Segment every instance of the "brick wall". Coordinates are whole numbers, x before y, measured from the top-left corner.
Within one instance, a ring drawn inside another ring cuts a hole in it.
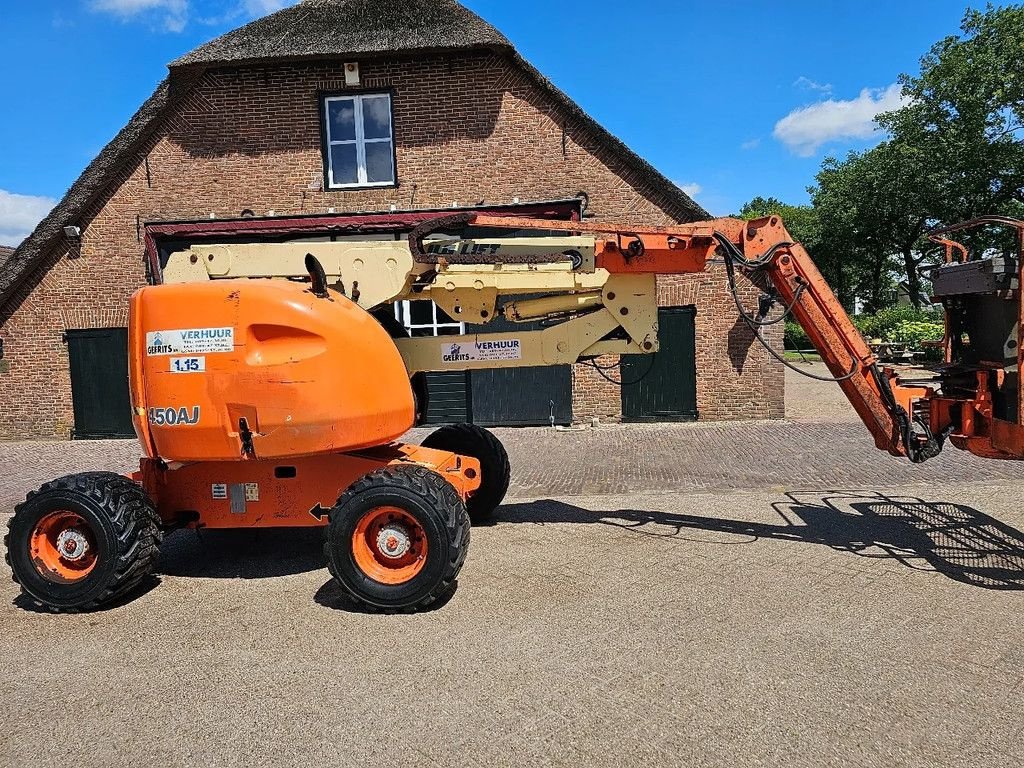
[[[128,296],[144,282],[140,221],[235,216],[247,208],[259,215],[312,213],[442,206],[564,198],[586,190],[596,218],[647,224],[669,224],[686,215],[656,189],[650,189],[584,125],[567,117],[533,81],[503,58],[488,53],[403,61],[362,61],[362,88],[393,90],[398,186],[384,189],[323,191],[318,93],[345,90],[341,63],[229,69],[205,73],[186,90],[175,84],[170,108],[155,132],[127,162],[120,175],[77,223],[83,229],[80,245],[60,244],[0,316],[7,360],[0,374],[0,438],[67,435],[73,422],[67,352],[61,336],[66,328],[125,326]],[[698,303],[698,391],[700,412],[704,418],[778,417],[782,409],[782,372],[754,348],[736,368],[745,339],[730,330],[736,317],[718,274],[662,280],[663,303]],[[618,417],[619,390],[591,370],[576,365],[574,405],[577,418]]]

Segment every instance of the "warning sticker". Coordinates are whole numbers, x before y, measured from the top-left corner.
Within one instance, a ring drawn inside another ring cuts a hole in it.
[[[233,327],[205,328],[171,330],[148,332],[146,338],[147,356],[161,355],[213,353],[218,352],[230,352],[234,349]]]
[[[215,500],[224,500],[228,498],[227,484],[221,483],[215,483],[211,485],[212,497]]]
[[[442,343],[441,351],[442,363],[459,363],[471,361],[483,361],[514,360],[521,359],[522,355],[520,339],[504,339],[500,340],[482,340],[466,343]]]

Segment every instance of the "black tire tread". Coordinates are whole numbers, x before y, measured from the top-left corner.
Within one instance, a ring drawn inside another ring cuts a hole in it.
[[[450,593],[467,556],[470,538],[471,522],[465,506],[452,485],[437,473],[421,466],[397,464],[380,468],[361,477],[340,495],[335,506],[331,511],[325,533],[324,552],[330,574],[354,601],[367,611],[377,613],[413,613],[426,607]],[[327,541],[336,535],[343,522],[345,504],[357,494],[383,486],[404,488],[424,498],[433,508],[443,511],[445,524],[450,533],[450,546],[444,575],[434,590],[415,604],[401,608],[382,607],[366,602],[346,585],[333,560],[333,551]]]
[[[489,520],[503,499],[509,487],[511,475],[510,461],[502,443],[491,431],[473,424],[458,423],[441,426],[421,442],[424,447],[446,450],[471,456],[494,466],[483,467],[483,481],[488,484],[488,488],[481,487],[476,494],[470,496],[467,506],[471,520],[476,524]]]
[[[69,491],[88,496],[101,505],[114,527],[118,544],[117,563],[112,577],[104,590],[88,603],[72,607],[58,607],[50,605],[28,593],[23,592],[37,606],[50,612],[71,613],[90,611],[131,591],[155,569],[163,536],[160,519],[153,503],[142,487],[128,477],[110,472],[85,472],[64,476],[48,482],[26,496],[26,500],[15,507],[15,514],[8,521],[4,542],[6,562],[16,583],[20,583],[11,563],[10,550],[11,529],[28,501],[43,493],[58,490]]]

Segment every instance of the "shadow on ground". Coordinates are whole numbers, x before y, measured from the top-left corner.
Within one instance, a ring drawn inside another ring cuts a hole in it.
[[[818,544],[862,557],[892,559],[912,569],[935,571],[962,583],[993,589],[1024,590],[1024,533],[966,505],[875,492],[833,491],[825,492],[793,492],[772,505],[779,522],[761,522],[722,517],[636,509],[596,512],[556,500],[503,505],[497,512],[495,522],[599,524],[613,526],[646,536],[685,538],[685,532],[695,530],[745,537],[733,543],[752,543],[759,540],[783,540]],[[321,528],[294,529],[184,530],[168,535],[162,547],[158,573],[175,576],[225,578],[264,578],[303,573],[324,568]],[[346,609],[347,598],[327,583],[317,598],[325,606]]]
[[[595,512],[559,501],[549,500],[502,506],[498,512],[498,521],[520,523],[597,523],[626,529],[641,535],[681,538],[688,529],[747,537],[746,544],[765,539],[815,543],[863,557],[892,559],[910,568],[938,572],[956,581],[988,589],[1024,590],[1024,533],[966,505],[872,492],[848,491],[788,493],[785,500],[771,505],[781,519],[778,523],[753,522],[729,518],[627,509],[610,512]]]
[[[259,579],[303,573],[326,568],[323,552],[323,528],[280,528],[223,530],[181,530],[167,535],[162,546],[158,570],[160,574],[189,577]],[[318,589],[314,598],[317,603],[331,609],[360,613],[374,613],[352,600],[332,578]],[[430,611],[442,607],[449,601],[457,588],[456,581],[447,593],[424,610]]]
[[[161,547],[158,572],[172,576],[257,579],[304,573],[326,567],[323,552],[323,529],[318,527],[308,528],[275,528],[219,530],[180,530],[167,535]]]
[[[412,614],[412,610],[398,611],[386,609],[372,609],[358,603],[349,596],[337,581],[331,578],[320,587],[314,596],[314,601],[324,607],[345,612],[369,614],[388,614],[401,613]],[[459,587],[457,579],[432,603],[415,611],[415,613],[428,613],[442,608],[450,602]]]
[[[100,613],[116,609],[125,606],[156,588],[162,582],[157,574],[151,574],[143,579],[136,587],[121,595],[115,599],[100,606],[90,609],[88,613]],[[21,609],[33,613],[46,614],[61,613],[39,603],[25,593],[20,593],[13,599],[12,604]]]

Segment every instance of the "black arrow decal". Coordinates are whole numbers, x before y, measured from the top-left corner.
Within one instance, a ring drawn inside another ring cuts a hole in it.
[[[309,514],[318,520],[322,522],[325,518],[329,516],[331,509],[326,509],[318,502],[314,507],[309,510]]]

